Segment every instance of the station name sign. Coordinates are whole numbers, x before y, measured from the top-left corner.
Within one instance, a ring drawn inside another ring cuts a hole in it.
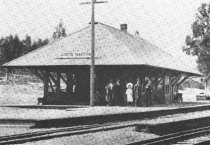
[[[87,52],[65,52],[67,53],[62,53],[61,52],[60,57],[56,58],[57,59],[91,59],[91,53]],[[101,59],[101,57],[97,57],[96,55],[95,59]]]
[[[61,57],[91,57],[91,53],[87,52],[69,52],[65,53],[61,53]]]

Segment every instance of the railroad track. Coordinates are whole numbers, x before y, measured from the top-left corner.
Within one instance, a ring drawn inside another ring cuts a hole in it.
[[[204,127],[196,129],[189,130],[176,133],[166,135],[158,137],[153,139],[147,140],[136,142],[134,142],[127,145],[160,145],[175,144],[180,141],[183,141],[191,138],[195,138],[196,137],[205,135],[210,134],[210,126],[206,127]],[[209,143],[210,141],[205,141]]]
[[[36,141],[50,139],[58,137],[62,137],[66,136],[77,135],[87,133],[100,131],[117,129],[131,126],[135,126],[135,123],[107,123],[105,124],[101,124],[85,125],[72,127],[68,127],[41,131],[32,132],[28,133],[20,134],[5,136],[0,137],[0,145],[11,144],[20,144],[22,143]]]
[[[100,124],[85,125],[72,127],[59,128],[55,129],[39,131],[21,134],[20,134],[5,136],[0,137],[0,145],[11,144],[19,144],[23,143],[28,142],[43,140],[52,139],[52,138],[76,135],[94,132],[110,130],[118,129],[128,127],[135,126],[139,123],[133,122],[132,121],[127,123],[123,122]],[[127,145],[156,145],[175,144],[181,141],[187,140],[188,139],[206,135],[210,135],[210,126],[206,127],[205,127],[184,131],[180,132],[166,135],[158,137],[153,139],[136,142],[134,142]],[[203,141],[209,143],[210,141]]]
[[[210,135],[206,135],[206,136],[197,137],[192,139],[181,141],[175,144],[172,145],[181,145],[185,144],[190,145],[209,145],[210,143]]]

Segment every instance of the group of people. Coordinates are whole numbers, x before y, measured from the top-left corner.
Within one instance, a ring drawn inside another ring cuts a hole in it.
[[[153,90],[151,86],[151,81],[148,79],[147,79],[142,82],[141,83],[139,77],[134,85],[132,84],[134,83],[130,82],[126,83],[126,86],[121,85],[120,81],[121,80],[117,79],[115,84],[112,78],[105,88],[106,92],[106,95],[105,100],[107,105],[110,106],[116,106],[114,105],[121,106],[127,105],[132,106],[150,106],[152,101],[152,94]]]

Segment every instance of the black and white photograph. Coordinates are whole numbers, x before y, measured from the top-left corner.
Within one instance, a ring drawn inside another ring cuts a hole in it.
[[[0,0],[0,145],[122,145],[210,145],[210,0]]]

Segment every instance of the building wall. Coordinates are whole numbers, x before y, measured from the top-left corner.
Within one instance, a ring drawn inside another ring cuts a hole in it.
[[[210,79],[207,79],[206,82],[205,89],[205,93],[206,95],[210,95]]]

